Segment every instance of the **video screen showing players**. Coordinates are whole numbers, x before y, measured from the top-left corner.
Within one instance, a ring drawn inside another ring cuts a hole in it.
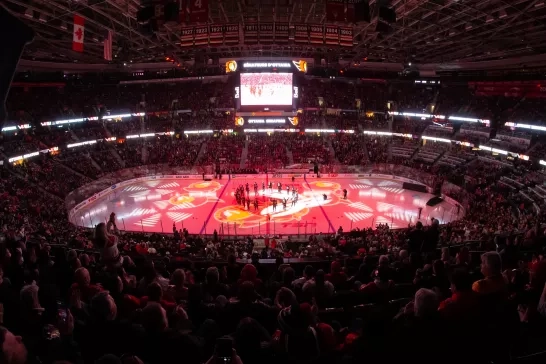
[[[287,106],[292,105],[292,73],[240,73],[241,106]]]

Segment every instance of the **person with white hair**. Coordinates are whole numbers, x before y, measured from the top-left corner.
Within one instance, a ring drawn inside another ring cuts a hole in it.
[[[429,317],[436,314],[438,308],[439,302],[437,294],[433,291],[429,289],[421,288],[415,294],[413,310],[416,317],[423,318]]]
[[[483,295],[496,294],[505,294],[507,291],[507,285],[502,274],[502,265],[501,256],[496,252],[486,252],[481,257],[481,272],[484,276],[484,278],[475,282],[472,287],[473,291]]]

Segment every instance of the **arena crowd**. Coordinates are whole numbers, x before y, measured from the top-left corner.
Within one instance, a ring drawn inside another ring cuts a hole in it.
[[[4,161],[0,182],[0,362],[10,364],[35,363],[343,363],[428,362],[517,363],[543,361],[546,308],[545,213],[539,186],[545,183],[539,165],[492,155],[453,144],[423,143],[420,136],[442,134],[427,122],[403,117],[389,121],[382,108],[386,100],[396,100],[401,110],[423,111],[436,95],[439,110],[485,118],[498,112],[490,106],[507,107],[514,104],[508,100],[490,103],[462,88],[413,92],[408,86],[361,88],[334,84],[327,89],[315,79],[302,87],[302,106],[319,109],[303,111],[301,122],[309,126],[415,134],[418,138],[350,133],[277,133],[252,136],[219,132],[207,136],[183,134],[185,130],[233,128],[232,120],[216,110],[233,102],[225,91],[232,85],[196,82],[192,87],[92,87],[82,92],[13,91],[7,106],[34,127],[14,133],[3,132],[3,158],[62,145],[62,149],[14,164]],[[164,164],[201,173],[211,164],[227,173],[272,171],[292,164],[311,165],[317,162],[323,171],[366,167],[389,171],[400,165],[436,177],[430,182],[465,205],[464,218],[441,226],[436,219],[393,231],[388,225],[331,234],[317,233],[300,242],[296,237],[274,236],[265,248],[256,246],[261,237],[197,236],[175,226],[172,234],[146,234],[119,230],[115,214],[92,230],[70,225],[64,206],[66,197],[74,189],[127,168]],[[145,93],[145,111],[162,111],[187,108],[192,114],[155,115],[121,121],[99,121],[58,129],[40,126],[40,120],[100,112],[100,104],[113,108],[128,108]],[[379,112],[373,115],[328,114],[327,108],[354,109],[356,99]],[[537,118],[536,103],[523,101],[512,118]],[[525,154],[544,151],[542,136],[532,135]],[[129,134],[174,132],[149,139],[130,139]],[[104,140],[72,149],[63,146],[91,139]],[[466,125],[451,125],[447,133],[457,138]],[[105,141],[114,136],[124,143]]]

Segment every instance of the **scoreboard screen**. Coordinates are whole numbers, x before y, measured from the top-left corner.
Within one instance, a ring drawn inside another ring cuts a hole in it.
[[[240,73],[240,106],[292,106],[293,102],[293,73],[278,73],[263,72],[259,73]]]

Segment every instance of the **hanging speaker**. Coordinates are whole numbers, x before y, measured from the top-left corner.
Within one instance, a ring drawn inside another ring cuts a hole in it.
[[[371,19],[370,14],[370,8],[368,2],[364,0],[355,4],[354,3],[355,22],[370,22]]]
[[[379,20],[392,24],[392,23],[396,23],[396,13],[394,9],[391,9],[387,7],[381,6],[379,8]]]
[[[137,10],[137,22],[141,24],[147,23],[151,19],[154,17],[155,13],[155,7],[151,6],[150,6]]]
[[[165,4],[164,9],[164,20],[166,23],[169,22],[177,22],[180,20],[179,17],[179,6],[178,2],[173,2]]]

